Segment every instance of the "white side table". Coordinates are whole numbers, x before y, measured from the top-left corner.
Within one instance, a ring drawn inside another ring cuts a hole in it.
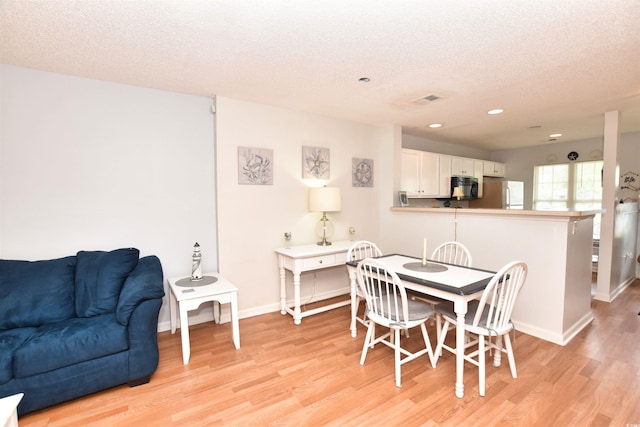
[[[338,241],[329,246],[321,246],[313,244],[274,249],[278,256],[280,275],[280,288],[281,310],[282,315],[288,313],[293,316],[295,325],[299,325],[303,317],[330,310],[339,307],[351,304],[351,299],[323,306],[302,312],[300,298],[300,275],[304,272],[345,265],[347,252],[354,242],[348,241]],[[287,305],[285,275],[288,269],[293,275],[294,297],[294,308],[290,309]]]
[[[24,394],[20,393],[0,399],[0,427],[18,427],[17,407],[22,398]]]
[[[180,316],[183,363],[187,364],[190,357],[190,347],[188,317],[188,311],[195,310],[204,302],[216,302],[220,304],[230,303],[233,342],[236,349],[240,348],[240,340],[237,295],[238,288],[217,273],[203,274],[203,282],[190,282],[189,278],[174,278],[168,280],[171,293],[170,300],[170,312],[171,334],[175,333],[177,325],[176,304],[178,307]],[[214,321],[218,324],[220,320],[214,303]],[[208,284],[213,278],[215,282]]]

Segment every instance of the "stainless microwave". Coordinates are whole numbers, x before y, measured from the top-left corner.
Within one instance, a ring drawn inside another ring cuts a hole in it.
[[[478,178],[470,177],[456,176],[452,176],[451,179],[450,194],[452,198],[458,198],[453,196],[455,186],[456,187],[461,187],[463,196],[460,197],[460,200],[473,200],[478,198],[478,184],[479,186]]]

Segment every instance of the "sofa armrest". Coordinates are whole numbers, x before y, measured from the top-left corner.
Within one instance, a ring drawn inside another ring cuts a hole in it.
[[[164,296],[163,277],[162,268],[159,259],[155,256],[148,256],[140,259],[136,267],[126,279],[121,292],[116,310],[116,317],[119,323],[125,326],[128,326],[131,314],[140,303],[146,300],[156,299],[160,299]]]

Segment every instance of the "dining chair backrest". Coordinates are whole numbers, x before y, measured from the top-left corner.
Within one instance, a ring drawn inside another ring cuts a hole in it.
[[[395,272],[391,268],[381,261],[375,259],[367,258],[359,262],[357,272],[358,284],[362,293],[365,297],[367,306],[367,316],[377,323],[386,326],[402,327],[409,318],[407,298],[407,294],[403,284]]]
[[[366,258],[371,258],[378,257],[382,256],[382,252],[375,243],[366,240],[362,240],[353,243],[349,249],[347,253],[347,262],[354,261],[358,261],[362,260]]]
[[[480,299],[472,324],[474,327],[479,326],[498,333],[506,328],[510,328],[511,316],[517,297],[525,281],[528,270],[527,266],[524,262],[518,261],[512,261],[500,269],[491,280],[485,289]]]
[[[468,249],[461,243],[454,241],[446,242],[438,246],[433,252],[431,258],[433,261],[437,261],[468,267],[472,267],[472,258]]]

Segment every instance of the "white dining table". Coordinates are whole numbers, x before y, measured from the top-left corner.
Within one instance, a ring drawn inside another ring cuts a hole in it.
[[[457,318],[456,327],[456,371],[455,394],[461,399],[464,395],[464,352],[465,318],[468,308],[468,302],[479,297],[495,273],[491,271],[468,267],[464,267],[440,262],[428,261],[428,265],[436,268],[429,268],[425,271],[419,267],[422,261],[418,258],[396,254],[375,258],[386,264],[391,269],[396,272],[406,288],[415,292],[453,302]],[[358,307],[355,305],[357,285],[357,261],[347,263],[351,285],[352,307]],[[352,320],[351,329],[352,337],[357,334],[354,322]]]

